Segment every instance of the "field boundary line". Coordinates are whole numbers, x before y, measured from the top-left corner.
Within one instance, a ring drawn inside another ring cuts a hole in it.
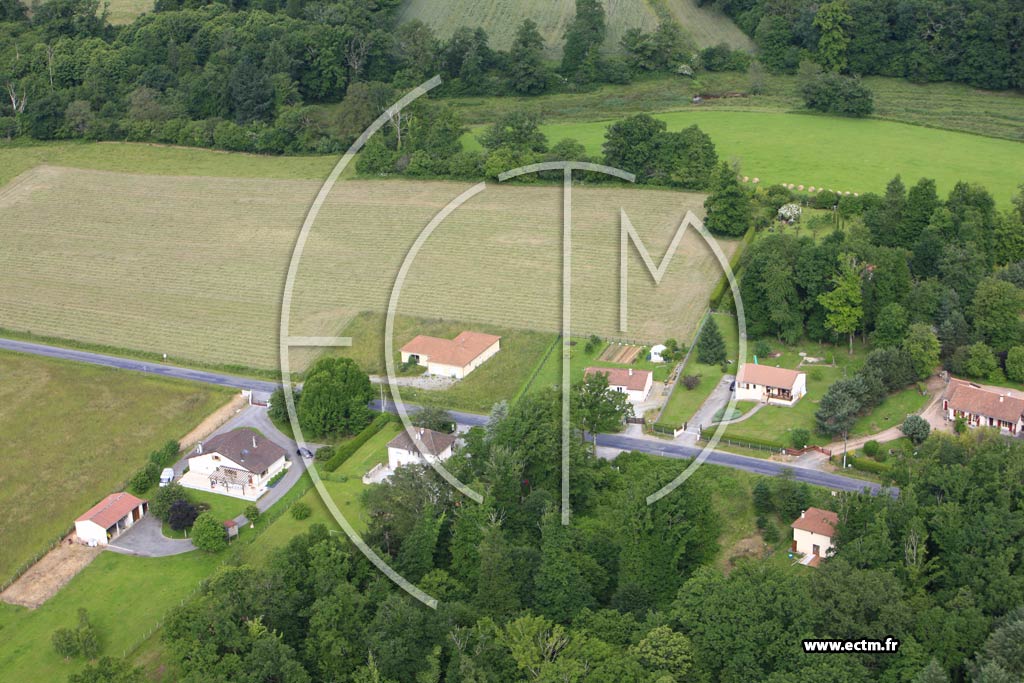
[[[662,407],[655,422],[660,423],[665,412],[673,395],[677,389],[679,381],[685,370],[687,364],[705,325],[711,314],[711,307],[706,307],[699,326],[696,331],[692,342],[686,354],[678,366],[678,370],[665,403]]]
[[[561,335],[557,334],[531,372],[529,377],[520,389],[514,396],[511,402],[514,404],[532,388],[534,382],[553,351],[562,339]]]

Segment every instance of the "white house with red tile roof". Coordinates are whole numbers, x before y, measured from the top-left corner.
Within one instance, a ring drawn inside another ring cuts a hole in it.
[[[793,406],[806,392],[806,373],[778,367],[747,363],[741,366],[736,378],[736,400],[741,401],[755,401],[784,406]]]
[[[76,533],[80,541],[89,545],[106,545],[141,519],[148,511],[148,502],[125,492],[110,494],[77,519],[75,523]]]
[[[626,393],[631,403],[639,403],[645,401],[649,395],[653,384],[653,374],[649,371],[630,368],[620,368],[586,367],[584,374],[585,378],[598,373],[607,375],[609,390]]]
[[[800,513],[800,517],[791,523],[793,534],[792,550],[805,556],[811,566],[816,566],[821,558],[827,557],[829,552],[834,547],[833,540],[838,522],[838,515],[834,512],[811,507]]]
[[[429,374],[458,379],[462,379],[500,351],[500,336],[469,331],[463,331],[452,340],[422,335],[417,336],[400,349],[402,363],[414,363],[426,367]]]
[[[951,377],[943,398],[943,410],[947,420],[964,419],[969,427],[993,427],[1008,435],[1018,435],[1024,432],[1024,396],[1006,389],[987,388]]]

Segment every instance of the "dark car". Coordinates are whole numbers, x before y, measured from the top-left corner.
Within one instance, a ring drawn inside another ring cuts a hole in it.
[[[731,382],[729,389],[731,391],[735,391],[736,386],[736,382],[735,380]]]
[[[300,448],[296,451],[298,455],[304,458],[310,459],[314,457],[313,453],[309,449],[305,448]]]

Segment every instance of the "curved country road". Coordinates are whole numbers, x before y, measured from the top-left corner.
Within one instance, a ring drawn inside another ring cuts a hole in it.
[[[192,369],[28,342],[0,338],[0,348],[30,354],[88,363],[222,386],[270,392],[277,388],[279,383]],[[777,476],[788,470],[792,472],[797,481],[843,491],[869,491],[874,494],[883,491],[882,487],[874,483],[806,468],[791,467],[780,463],[716,450],[711,452],[705,462],[768,476]],[[597,445],[625,450],[636,450],[671,458],[690,459],[699,455],[700,448],[664,441],[655,437],[640,437],[615,434],[600,434],[597,439]],[[487,422],[487,416],[456,411],[449,411],[461,425],[482,426]],[[900,493],[897,488],[883,489],[894,497]],[[380,401],[373,401],[371,405],[377,410],[381,409]],[[388,410],[395,410],[390,400],[384,407]]]

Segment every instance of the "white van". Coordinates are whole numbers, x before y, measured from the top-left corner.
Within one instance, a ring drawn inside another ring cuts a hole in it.
[[[164,487],[168,485],[173,482],[174,476],[174,470],[171,468],[164,468],[161,473],[159,481],[159,486]]]

